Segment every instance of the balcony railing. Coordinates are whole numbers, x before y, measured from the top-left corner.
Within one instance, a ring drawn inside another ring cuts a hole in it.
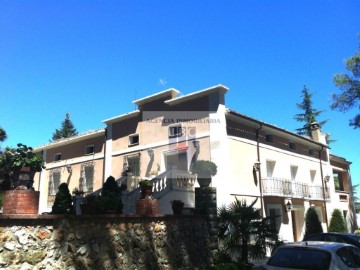
[[[262,191],[264,196],[276,196],[297,198],[314,199],[319,200],[323,200],[325,194],[325,199],[330,199],[328,188],[324,188],[319,185],[309,185],[306,183],[299,182],[294,180],[274,178],[265,177],[267,178],[262,178]]]

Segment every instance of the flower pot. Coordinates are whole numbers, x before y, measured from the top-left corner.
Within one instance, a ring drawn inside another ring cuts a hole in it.
[[[211,183],[212,177],[210,176],[199,176],[198,174],[197,180],[201,188],[202,187],[209,187],[209,186]]]
[[[141,188],[141,199],[144,199],[150,197],[152,194],[153,185],[142,185],[140,186]]]
[[[22,189],[20,190],[32,189],[34,176],[36,172],[29,169],[31,168],[28,167],[22,167],[21,169],[17,170],[15,170],[13,174],[14,182],[14,189]]]
[[[172,206],[172,208],[174,215],[181,215],[182,212],[184,207],[182,206]]]

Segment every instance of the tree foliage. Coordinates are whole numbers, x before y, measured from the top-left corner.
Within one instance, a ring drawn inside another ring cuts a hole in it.
[[[7,138],[7,134],[5,130],[1,127],[0,128],[0,142],[2,142],[6,140]]]
[[[237,199],[228,206],[224,206],[218,209],[219,232],[219,236],[225,249],[226,250],[233,253],[241,253],[241,261],[248,263],[249,252],[253,258],[263,258],[266,254],[266,248],[273,248],[278,241],[278,234],[276,229],[271,222],[271,218],[262,218],[261,213],[261,209],[254,208],[254,204],[256,203],[257,199],[253,201],[249,206],[244,199],[242,202]]]
[[[72,204],[72,200],[69,189],[67,183],[64,183],[60,184],[59,189],[56,195],[54,203],[52,207],[52,214],[72,214],[74,213],[74,209]]]
[[[330,232],[347,232],[348,230],[344,219],[340,210],[338,209],[334,209],[330,220],[330,224],[328,230]]]
[[[324,111],[319,111],[313,108],[313,103],[312,101],[313,93],[309,93],[308,89],[305,85],[303,88],[301,98],[302,96],[302,102],[296,104],[299,109],[304,112],[295,115],[294,118],[296,121],[306,123],[300,128],[296,129],[297,133],[300,135],[305,135],[311,137],[311,123],[316,122],[318,122],[321,127],[327,122],[327,120],[321,121],[319,123],[317,119],[317,117]]]
[[[305,231],[304,238],[305,238],[312,235],[313,234],[318,233],[322,233],[323,231],[320,220],[314,207],[310,207],[307,211],[306,213],[305,222]]]
[[[61,124],[61,129],[56,129],[54,133],[53,132],[52,140],[55,141],[64,138],[68,138],[74,136],[76,136],[78,133],[74,125],[70,119],[70,114],[68,113],[67,112],[64,120]]]
[[[338,74],[334,76],[333,80],[335,85],[341,90],[341,94],[333,94],[333,102],[331,106],[332,109],[336,109],[342,112],[348,111],[354,107],[360,109],[360,44],[359,47],[359,51],[355,52],[355,55],[351,57],[346,60],[346,68],[353,75],[343,74]],[[354,118],[350,120],[349,125],[355,128],[360,128],[360,114],[356,114]],[[360,41],[360,34],[358,37]]]

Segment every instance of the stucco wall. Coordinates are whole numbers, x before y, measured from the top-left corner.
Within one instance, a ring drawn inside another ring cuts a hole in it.
[[[13,269],[98,269],[207,269],[210,265],[209,235],[207,227],[206,218],[202,216],[162,216],[150,218],[115,216],[74,217],[54,216],[35,216],[31,219],[10,219],[0,214],[0,268]]]

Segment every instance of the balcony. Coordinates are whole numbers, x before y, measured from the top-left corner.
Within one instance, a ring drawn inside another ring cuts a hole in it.
[[[304,183],[287,179],[273,178],[265,177],[267,178],[262,178],[262,188],[263,196],[275,196],[284,197],[299,198],[317,200],[323,200],[325,195],[326,200],[330,199],[329,191],[328,188],[324,188],[320,185],[309,185],[306,183]]]

